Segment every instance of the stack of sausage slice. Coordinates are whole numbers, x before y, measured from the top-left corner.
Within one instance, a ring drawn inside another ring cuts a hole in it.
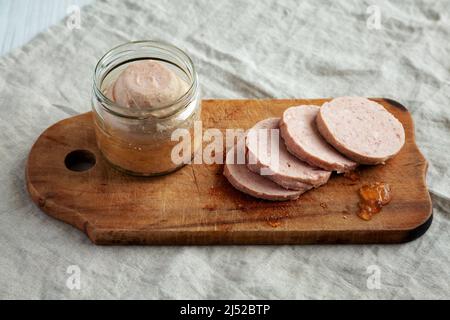
[[[321,106],[305,105],[288,108],[283,114],[282,118],[271,118],[260,121],[247,132],[245,139],[246,162],[242,163],[235,163],[236,146],[227,152],[224,174],[228,180],[236,189],[255,197],[268,200],[289,200],[298,198],[302,193],[325,184],[333,171],[340,173],[353,170],[360,164],[369,164],[373,165],[383,163],[397,154],[404,144],[405,136],[402,124],[380,104],[362,97],[339,97]]]

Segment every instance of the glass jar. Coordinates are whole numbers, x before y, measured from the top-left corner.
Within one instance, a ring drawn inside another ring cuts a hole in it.
[[[94,125],[98,147],[108,162],[118,169],[132,175],[148,176],[159,175],[169,173],[179,168],[191,160],[196,150],[192,149],[187,161],[180,163],[171,159],[172,149],[179,141],[172,141],[172,132],[177,129],[187,129],[193,138],[194,121],[200,120],[201,106],[198,77],[192,61],[186,53],[176,47],[166,43],[155,41],[139,41],[124,44],[114,48],[105,54],[99,61],[95,69],[93,85],[92,108],[94,116]],[[131,108],[117,105],[108,94],[108,89],[112,85],[129,63],[145,59],[151,59],[163,64],[170,69],[186,83],[186,92],[176,100],[167,104],[149,108]],[[198,147],[198,142],[191,144]]]

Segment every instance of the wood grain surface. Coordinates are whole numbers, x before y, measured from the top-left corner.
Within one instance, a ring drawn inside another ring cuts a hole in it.
[[[188,165],[172,174],[160,177],[146,178],[128,176],[112,168],[105,162],[96,146],[91,113],[82,114],[59,122],[47,129],[38,139],[30,152],[26,170],[27,186],[32,199],[45,213],[70,224],[83,231],[96,244],[299,244],[326,243],[395,243],[409,241],[423,234],[431,223],[432,215],[432,205],[425,181],[427,162],[415,144],[412,118],[407,109],[395,101],[375,98],[402,122],[406,133],[406,142],[402,151],[385,165],[361,167],[360,181],[352,181],[342,176],[333,175],[328,183],[318,189],[307,192],[296,201],[272,202],[255,199],[234,189],[222,175],[223,165]],[[328,99],[311,100],[203,100],[203,128],[248,128],[264,118],[280,116],[287,107],[300,104],[321,104]],[[377,181],[388,182],[393,190],[393,201],[370,221],[364,221],[357,217],[358,203],[358,190],[361,185]],[[80,172],[68,170],[65,163],[66,155],[75,150],[87,150],[95,155],[95,164],[91,169]]]

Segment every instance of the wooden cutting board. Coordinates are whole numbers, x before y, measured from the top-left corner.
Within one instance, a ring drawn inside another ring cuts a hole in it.
[[[91,113],[82,114],[59,122],[47,129],[37,140],[30,152],[26,170],[27,186],[32,199],[44,212],[81,230],[96,244],[302,244],[325,243],[394,243],[410,241],[420,236],[428,229],[432,219],[432,205],[425,181],[427,163],[414,141],[414,130],[411,115],[400,103],[386,99],[373,99],[383,105],[401,121],[406,131],[406,142],[402,151],[385,165],[362,167],[359,181],[353,181],[342,176],[333,175],[327,184],[304,194],[297,201],[271,202],[256,199],[235,190],[222,175],[223,165],[188,165],[167,176],[147,178],[129,176],[115,170],[105,162],[96,146]],[[279,117],[287,107],[302,104],[320,105],[329,99],[312,100],[204,100],[202,117],[204,128],[249,128],[258,121],[268,117]],[[356,214],[358,210],[358,190],[361,185],[377,181],[388,182],[393,190],[393,201],[370,221],[361,220]],[[84,171],[71,171],[86,169],[78,166],[91,163],[93,167]]]

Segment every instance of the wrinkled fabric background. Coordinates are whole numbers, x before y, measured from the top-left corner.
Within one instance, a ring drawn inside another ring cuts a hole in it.
[[[82,9],[80,30],[70,30],[63,21],[0,60],[0,298],[153,298],[330,298],[334,299],[349,298],[450,298],[450,99],[450,2],[446,1],[219,1],[100,1]],[[111,47],[127,41],[140,39],[160,39],[173,43],[187,51],[196,62],[205,98],[314,98],[350,95],[393,98],[407,106],[414,116],[418,144],[429,161],[428,181],[434,205],[434,221],[428,232],[415,242],[398,245],[357,245],[166,247],[101,247],[92,245],[86,236],[77,230],[44,214],[30,201],[25,187],[24,168],[28,152],[38,135],[54,122],[90,109],[91,78],[96,61]],[[66,285],[67,267],[75,264],[81,269],[81,290],[70,290]],[[381,30],[367,28],[368,6],[377,4],[381,11]],[[367,283],[372,264],[380,268],[381,289],[369,289]]]

